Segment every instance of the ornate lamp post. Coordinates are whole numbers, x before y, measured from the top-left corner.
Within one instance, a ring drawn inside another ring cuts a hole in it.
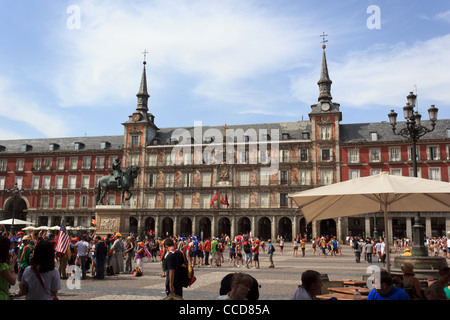
[[[412,145],[412,153],[411,153],[413,165],[413,171],[414,177],[418,177],[417,162],[417,148],[416,150],[417,143],[421,137],[431,132],[435,129],[437,118],[438,109],[433,105],[428,109],[429,118],[431,122],[431,129],[428,128],[421,125],[421,116],[418,112],[414,110],[416,102],[416,95],[411,92],[407,97],[408,104],[403,108],[404,116],[406,120],[406,126],[397,133],[396,131],[397,115],[392,109],[388,115],[392,129],[394,134],[401,136],[406,139],[411,141]],[[414,245],[411,251],[413,256],[428,256],[427,250],[424,244],[424,238],[425,228],[420,223],[420,216],[418,212],[414,215],[413,238]]]
[[[13,199],[13,212],[12,217],[11,234],[15,233],[14,232],[14,221],[15,217],[16,205],[17,199],[21,198],[23,189],[18,187],[18,185],[16,182],[13,189],[9,188],[7,190],[8,193],[10,193],[10,197]]]

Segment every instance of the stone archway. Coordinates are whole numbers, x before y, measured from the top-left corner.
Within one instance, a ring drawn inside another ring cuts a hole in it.
[[[130,234],[132,234],[137,235],[138,231],[138,222],[137,218],[133,217],[130,217],[129,220],[129,230]]]
[[[187,217],[183,217],[180,222],[179,227],[179,232],[181,236],[191,236],[192,234],[192,222],[191,218]]]
[[[271,221],[270,219],[266,217],[262,217],[258,222],[257,237],[263,240],[267,240],[272,238],[271,233]]]
[[[173,225],[173,219],[169,217],[165,217],[162,221],[161,226],[161,234],[162,238],[164,238],[169,236],[173,236],[174,232]]]
[[[237,234],[245,234],[250,232],[251,230],[251,223],[250,219],[246,217],[243,217],[238,220],[237,230]]]
[[[221,236],[226,234],[227,235],[232,236],[231,233],[231,223],[230,219],[226,217],[222,217],[221,219],[220,217],[218,224],[218,228],[217,232],[218,232],[217,236],[221,237]]]
[[[278,224],[278,231],[279,235],[283,237],[286,241],[291,241],[292,239],[292,222],[290,218],[286,217],[281,217]]]
[[[211,220],[207,217],[202,217],[199,222],[199,229],[198,235],[202,238],[204,239],[212,237],[211,236]]]
[[[4,207],[4,219],[9,219],[13,218],[13,214],[15,219],[27,220],[27,213],[28,203],[25,198],[21,197],[17,197],[15,200],[12,196],[5,201]],[[14,230],[15,232],[19,231],[27,225],[15,225]],[[4,226],[11,231],[11,225]]]

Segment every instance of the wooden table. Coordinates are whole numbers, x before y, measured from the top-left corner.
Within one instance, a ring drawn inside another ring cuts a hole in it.
[[[343,280],[344,284],[344,286],[350,286],[365,287],[366,285],[366,281],[360,280]]]
[[[337,293],[345,294],[353,296],[354,292],[355,294],[356,288],[364,297],[364,295],[368,295],[371,290],[371,289],[353,286],[349,286],[351,287],[333,287],[327,288],[330,292]]]
[[[316,295],[317,299],[322,300],[328,300],[334,298],[335,298],[338,300],[352,300],[354,299],[353,295],[349,294],[339,293],[328,293],[330,294]],[[367,300],[367,296],[363,295],[361,296],[361,300]]]

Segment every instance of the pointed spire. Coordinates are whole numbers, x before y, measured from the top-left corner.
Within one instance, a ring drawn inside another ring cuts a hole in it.
[[[141,80],[139,91],[136,96],[138,97],[138,102],[136,110],[139,111],[147,112],[148,110],[148,99],[150,95],[148,94],[147,87],[146,71],[145,64],[146,66],[146,62],[145,59],[143,63],[144,65]]]
[[[324,38],[322,47],[323,49],[322,61],[320,77],[319,81],[317,83],[319,87],[319,96],[318,101],[325,100],[331,101],[332,100],[331,91],[331,86],[332,82],[329,77],[327,64],[325,50],[326,47],[324,43],[328,41]],[[323,34],[322,36],[323,38],[327,35]]]

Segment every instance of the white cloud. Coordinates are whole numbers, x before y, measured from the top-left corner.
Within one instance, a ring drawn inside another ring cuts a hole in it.
[[[269,9],[239,1],[216,2],[206,1],[157,1],[140,4],[139,9],[128,2],[84,1],[80,3],[81,21],[80,30],[62,30],[57,39],[61,46],[60,51],[70,52],[70,58],[60,62],[59,73],[53,82],[62,106],[90,105],[94,106],[108,99],[118,102],[130,100],[130,92],[137,92],[141,67],[138,63],[140,51],[149,50],[148,77],[151,84],[150,89],[169,89],[177,79],[178,73],[191,79],[191,92],[196,95],[234,103],[253,100],[255,92],[247,87],[249,82],[264,81],[264,77],[276,71],[287,70],[310,55],[311,47],[318,44],[318,33],[311,26],[314,20],[314,16],[292,17],[278,15]]]
[[[6,118],[9,125],[15,123],[33,128],[45,136],[60,136],[68,133],[68,129],[67,122],[61,117],[49,111],[47,107],[34,101],[27,93],[22,91],[24,89],[14,81],[4,75],[0,75],[0,113],[1,117]],[[3,129],[0,132],[1,139],[13,139],[20,138],[20,129],[15,132]]]
[[[370,48],[366,51],[356,52],[346,56],[340,63],[333,62],[333,57],[327,56],[328,66],[330,77],[333,82],[332,87],[332,95],[335,101],[342,105],[363,109],[374,105],[395,106],[403,106],[406,101],[405,97],[417,84],[418,90],[418,101],[424,109],[426,103],[447,105],[450,100],[450,79],[448,75],[450,71],[450,35],[439,37],[409,45],[402,43],[390,47],[382,46]],[[300,100],[306,102],[316,101],[318,96],[318,88],[316,83],[310,80],[319,78],[319,68],[306,75],[302,74],[295,78],[291,85],[292,93]]]

